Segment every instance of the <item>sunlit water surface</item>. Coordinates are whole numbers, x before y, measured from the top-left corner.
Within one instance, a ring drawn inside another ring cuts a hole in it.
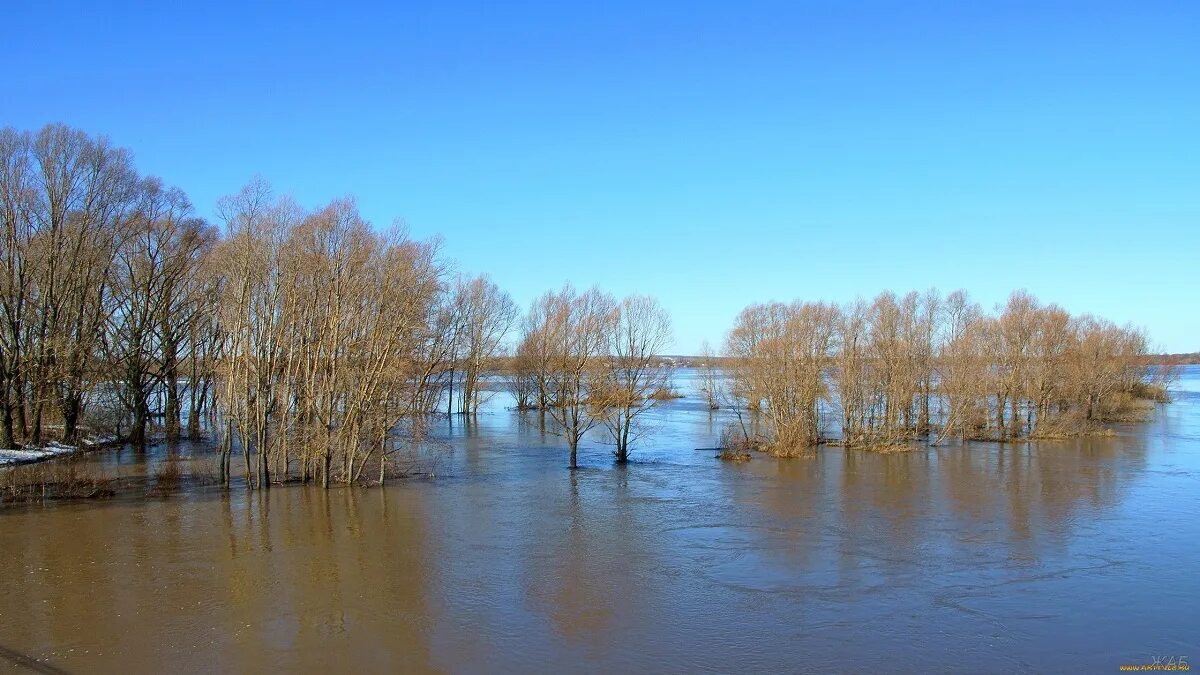
[[[1160,407],[1151,423],[1119,427],[1117,436],[1038,444],[975,444],[888,455],[825,449],[814,458],[721,463],[710,452],[726,419],[712,416],[695,394],[658,409],[631,465],[618,467],[597,433],[581,449],[582,470],[570,473],[563,441],[525,422],[498,395],[474,425],[441,420],[436,477],[391,482],[385,489],[318,489],[291,485],[260,492],[194,490],[172,497],[0,508],[0,646],[67,670],[119,672],[228,671],[480,672],[783,671],[1108,671],[1170,654],[1200,661],[1200,499],[1200,367],[1184,368],[1172,404]],[[88,460],[125,474],[145,473],[169,451],[157,448],[142,456],[127,451],[97,454]],[[192,466],[213,461],[202,447],[177,450]],[[676,385],[692,393],[694,374],[682,372]]]

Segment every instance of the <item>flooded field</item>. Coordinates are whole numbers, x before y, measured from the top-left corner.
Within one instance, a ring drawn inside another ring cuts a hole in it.
[[[581,471],[569,472],[563,440],[540,433],[497,396],[474,425],[455,419],[441,421],[434,477],[391,482],[383,489],[283,487],[257,492],[194,489],[164,499],[127,499],[0,508],[0,648],[0,671],[21,655],[69,671],[397,672],[874,671],[1013,672],[1109,671],[1166,656],[1200,658],[1198,622],[1200,535],[1200,366],[1185,367],[1170,405],[1159,407],[1151,423],[1118,427],[1114,436],[1032,444],[972,444],[885,455],[825,448],[815,458],[779,460],[759,455],[743,465],[718,462],[710,451],[725,420],[710,414],[696,395],[662,405],[630,465],[616,466],[598,434],[581,447]],[[142,456],[127,450],[93,454],[87,460],[110,472],[146,476],[168,454],[198,470],[213,460],[204,447],[155,448]],[[676,383],[689,392],[689,373]]]

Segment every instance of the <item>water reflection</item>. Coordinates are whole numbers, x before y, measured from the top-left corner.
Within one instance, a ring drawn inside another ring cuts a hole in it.
[[[493,406],[476,420],[446,419],[437,428],[438,479],[396,482],[381,490],[282,488],[259,492],[202,491],[165,499],[0,509],[0,643],[68,669],[136,671],[198,670],[533,671],[592,670],[1048,670],[1111,667],[1158,648],[1197,647],[1188,617],[1200,589],[1186,562],[1199,556],[1195,488],[1200,482],[1200,396],[1184,396],[1147,426],[1120,429],[1116,436],[1037,444],[969,444],[888,455],[830,449],[806,459],[720,464],[708,451],[726,420],[693,397],[653,412],[657,431],[626,466],[616,466],[601,436],[587,438],[579,472],[568,472],[562,440],[541,430],[535,418]],[[159,460],[198,465],[209,460],[205,447],[184,444],[143,453],[117,452],[89,459],[122,476],[152,475]],[[970,657],[958,668],[944,659],[949,652]]]

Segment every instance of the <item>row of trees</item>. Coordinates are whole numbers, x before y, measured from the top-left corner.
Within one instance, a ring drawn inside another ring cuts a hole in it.
[[[1074,317],[1056,305],[1044,305],[1025,291],[1017,291],[996,314],[987,314],[961,290],[944,297],[931,291],[898,297],[887,291],[870,302],[860,301],[840,306],[816,301],[754,305],[742,311],[726,342],[728,396],[735,408],[753,411],[765,422],[757,435],[745,430],[745,437],[780,454],[794,454],[831,439],[849,446],[894,446],[920,437],[939,442],[947,438],[1005,440],[1075,434],[1128,414],[1136,399],[1162,395],[1162,390],[1149,385],[1148,340],[1143,331],[1086,315]]]
[[[596,289],[580,294],[569,288],[536,299],[523,322],[511,297],[486,278],[457,276],[439,254],[439,241],[413,241],[397,226],[381,233],[368,225],[349,198],[307,211],[259,179],[218,203],[219,226],[197,218],[185,193],[137,173],[127,152],[60,124],[32,133],[5,128],[0,134],[0,204],[3,229],[0,277],[0,445],[75,443],[107,433],[143,448],[152,429],[161,429],[169,440],[213,430],[219,443],[221,481],[230,482],[237,453],[248,484],[262,486],[294,476],[323,483],[356,481],[377,467],[381,481],[398,444],[419,444],[428,412],[475,415],[490,393],[486,375],[508,365],[520,407],[537,407],[567,441],[573,467],[581,436],[599,424],[611,432],[619,461],[627,460],[641,417],[669,387],[658,359],[670,341],[670,318],[654,300],[640,296],[618,300]],[[500,363],[517,323],[522,327],[516,358]]]
[[[351,199],[343,199],[310,211],[272,193],[259,179],[219,203],[220,227],[196,217],[186,195],[155,178],[138,176],[127,151],[59,124],[32,133],[6,128],[0,134],[0,444],[5,447],[60,441],[71,444],[106,435],[144,447],[150,428],[160,428],[168,439],[199,435],[205,423],[215,427],[220,442],[222,479],[229,482],[233,454],[240,450],[248,483],[264,485],[293,473],[323,482],[356,480],[377,459],[381,474],[398,438],[420,439],[421,414],[441,409],[473,416],[487,397],[483,378],[501,352],[518,312],[510,297],[485,277],[456,276],[438,254],[438,241],[413,241],[398,228],[378,233],[363,220]]]
[[[565,437],[570,453],[570,467],[576,468],[578,444],[587,432],[598,425],[603,426],[614,444],[617,462],[627,462],[632,444],[644,430],[643,415],[670,394],[669,372],[660,359],[672,340],[670,317],[655,299],[645,296],[630,296],[620,300],[595,288],[579,294],[569,286],[558,292],[549,292],[534,301],[523,324],[521,337],[512,362],[511,385],[518,409],[537,409],[543,418],[549,416],[554,421],[551,430]]]
[[[51,125],[34,134],[7,128],[0,131],[0,373],[0,446],[41,445],[52,427],[55,437],[71,444],[79,440],[81,419],[90,405],[97,414],[118,409],[129,414],[111,421],[120,433],[123,421],[134,442],[143,442],[151,401],[161,384],[200,380],[198,360],[190,356],[205,292],[197,273],[214,239],[212,229],[193,216],[186,196],[155,179],[137,176],[127,152],[62,125]],[[181,403],[178,387],[169,387],[165,399],[168,433],[178,435]]]
[[[669,315],[653,298],[566,289],[536,298],[522,320],[512,299],[487,278],[457,275],[439,255],[439,241],[413,241],[399,226],[380,232],[366,223],[350,198],[307,211],[258,179],[218,203],[219,226],[197,218],[185,193],[137,173],[127,152],[66,126],[50,125],[35,133],[3,129],[0,142],[0,446],[74,443],[105,432],[143,447],[152,427],[171,439],[216,430],[222,481],[230,481],[236,452],[249,485],[291,478],[349,483],[378,470],[380,481],[397,450],[420,442],[428,412],[475,415],[492,390],[487,374],[505,371],[518,407],[537,410],[545,428],[566,438],[572,468],[583,436],[598,426],[610,435],[618,462],[627,460],[647,412],[671,393],[662,355],[672,341]],[[852,446],[898,444],[917,437],[1010,439],[1075,433],[1123,412],[1133,397],[1146,394],[1146,335],[1090,316],[1077,317],[1020,292],[992,316],[960,292],[881,296],[843,306],[802,302],[748,306],[725,343],[726,378],[704,378],[712,407],[723,397],[739,412],[752,410],[764,430],[752,439],[781,453],[797,452],[833,438]]]

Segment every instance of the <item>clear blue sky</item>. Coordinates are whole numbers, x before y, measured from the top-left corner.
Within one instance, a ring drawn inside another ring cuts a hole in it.
[[[690,2],[669,3],[401,3],[373,6],[344,2],[253,7],[160,3],[114,8],[112,3],[9,3],[3,11],[0,124],[29,128],[60,120],[133,149],[140,168],[187,190],[202,215],[212,217],[215,201],[259,173],[309,207],[350,192],[376,225],[401,217],[419,237],[443,233],[446,253],[468,272],[487,272],[521,303],[563,282],[657,295],[674,314],[678,352],[693,352],[705,337],[718,344],[740,308],[753,301],[800,298],[844,301],[884,289],[965,288],[988,307],[1021,286],[1068,308],[1146,326],[1166,351],[1200,351],[1200,2]]]

